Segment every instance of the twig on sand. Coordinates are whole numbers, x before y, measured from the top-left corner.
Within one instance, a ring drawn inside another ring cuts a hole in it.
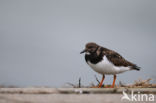
[[[73,88],[77,88],[77,86],[71,83],[67,82],[66,84],[67,84],[73,87]]]
[[[74,88],[81,88],[82,87],[81,84],[81,77],[79,77],[79,79],[78,84],[75,84],[67,82],[66,84],[67,84],[71,86]]]
[[[117,87],[121,87],[134,88],[156,88],[156,84],[152,84],[149,82],[153,79],[150,78],[146,80],[144,80],[140,79],[135,81],[133,84],[127,84],[123,83],[120,81],[119,80],[119,85],[115,86]],[[69,83],[66,83],[74,88],[83,88],[81,87],[89,88],[99,86],[97,85],[96,85],[93,83],[90,84],[90,86],[82,86],[81,81],[81,76],[78,81],[78,84],[74,84],[67,82]],[[95,78],[99,85],[100,82],[95,74]],[[108,87],[111,85],[105,85],[106,87],[109,86]],[[104,85],[102,86],[104,87]]]
[[[126,85],[120,81],[119,82],[119,87],[126,87]]]
[[[77,87],[81,88],[81,76],[79,79],[79,86]]]
[[[148,82],[153,79],[150,78],[146,80],[139,79],[137,82],[136,80],[134,86],[142,86],[150,83]]]
[[[96,75],[95,74],[95,78],[98,83],[99,85],[100,83],[100,81],[98,79]]]
[[[155,84],[148,83],[153,79],[150,78],[146,80],[144,80],[140,79],[135,81],[133,84],[126,85],[121,82],[120,80],[119,85],[119,87],[126,87],[135,88],[136,87],[145,88],[149,87],[150,88],[155,88],[156,86]]]

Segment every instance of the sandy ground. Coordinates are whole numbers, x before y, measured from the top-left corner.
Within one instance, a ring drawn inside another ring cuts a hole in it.
[[[112,90],[114,91],[114,89],[95,89],[89,88],[76,89],[70,88],[72,89],[65,88],[61,89],[49,88],[0,88],[0,103],[134,103],[139,103],[137,102],[124,100],[125,101],[121,101],[122,96],[123,96],[122,92],[115,92],[113,94]],[[156,93],[154,91],[153,94],[155,98],[155,100],[152,102],[148,101],[138,102],[140,103],[156,103]],[[153,93],[151,92],[156,90],[156,89],[150,89],[146,88],[148,89],[139,89],[143,91],[147,90],[152,91],[149,93]],[[135,90],[137,90],[136,88]]]
[[[121,99],[121,95],[119,94],[0,94],[0,103],[119,103],[121,102],[120,97]]]

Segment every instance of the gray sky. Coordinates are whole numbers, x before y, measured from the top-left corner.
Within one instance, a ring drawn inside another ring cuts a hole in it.
[[[82,84],[88,85],[92,82],[97,83],[94,77],[96,74],[100,80],[102,75],[99,75],[90,68],[85,62],[84,55],[80,55],[80,51],[84,48],[85,44],[90,41],[95,42],[105,47],[115,50],[128,60],[142,67],[141,71],[134,71],[126,72],[117,76],[117,84],[120,80],[125,83],[131,83],[135,80],[139,79],[156,78],[156,62],[156,21],[156,0],[112,0],[62,0],[14,0],[0,0],[0,84],[8,85],[27,86],[43,86],[62,87],[66,82],[77,83],[80,76],[82,80]],[[111,84],[113,80],[113,76],[106,76],[105,83]]]

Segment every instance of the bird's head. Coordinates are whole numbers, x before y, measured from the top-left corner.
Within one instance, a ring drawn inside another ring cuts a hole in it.
[[[100,45],[95,44],[97,43],[89,42],[91,43],[87,43],[84,50],[81,52],[80,53],[80,54],[85,53],[89,55],[93,53],[95,53],[99,46]]]

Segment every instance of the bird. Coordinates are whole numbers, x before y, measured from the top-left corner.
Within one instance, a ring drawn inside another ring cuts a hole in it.
[[[127,60],[118,53],[114,51],[107,48],[101,46],[93,42],[90,42],[85,45],[85,49],[79,53],[81,54],[85,53],[85,60],[88,65],[96,72],[102,75],[102,77],[101,81],[98,86],[98,88],[101,88],[103,84],[104,78],[105,80],[105,75],[112,75],[114,76],[113,81],[113,82],[110,88],[114,88],[116,79],[117,77],[116,75],[124,72],[132,70],[136,70],[139,71],[140,69],[140,67],[133,63]]]

